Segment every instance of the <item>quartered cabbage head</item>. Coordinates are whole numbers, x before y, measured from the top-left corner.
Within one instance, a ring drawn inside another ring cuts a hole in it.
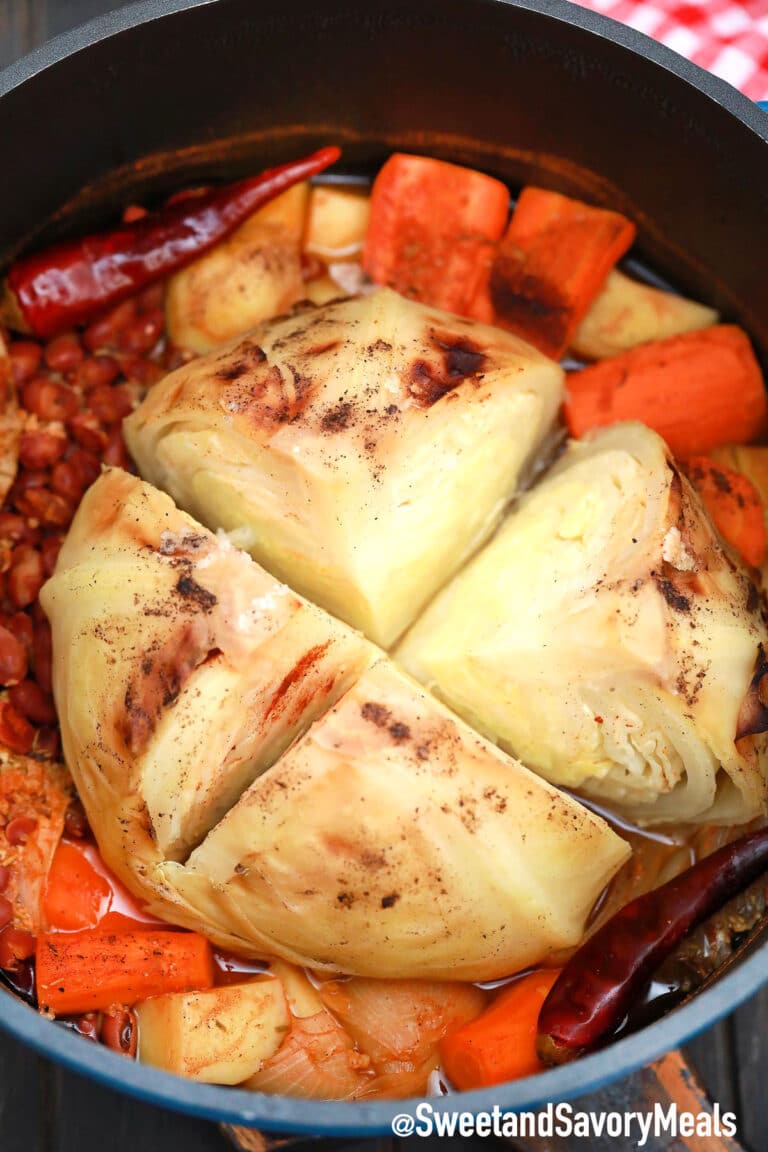
[[[164,918],[200,931],[227,947],[251,955],[277,955],[297,963],[376,977],[496,978],[541,961],[560,948],[577,945],[594,901],[630,851],[605,821],[536,776],[471,730],[364,638],[284,587],[258,565],[178,510],[169,498],[133,476],[114,470],[104,473],[84,497],[52,578],[40,594],[53,629],[55,694],[65,754],[104,858],[128,886]]]
[[[372,294],[303,311],[265,324],[237,346],[187,363],[157,384],[125,425],[126,440],[142,475],[207,526],[235,533],[234,539],[273,574],[382,645],[392,644],[436,591],[491,532],[554,424],[562,395],[562,369],[510,334],[409,301],[386,288]]]
[[[573,442],[545,478],[519,502],[490,543],[438,596],[402,643],[398,655],[408,669],[480,729],[549,780],[614,806],[641,824],[675,821],[743,822],[762,812],[767,793],[766,712],[756,697],[768,638],[753,584],[724,551],[695,493],[672,461],[662,439],[640,424],[617,425],[582,442]]]

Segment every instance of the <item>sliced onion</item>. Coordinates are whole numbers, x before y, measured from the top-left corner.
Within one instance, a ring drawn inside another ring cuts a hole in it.
[[[253,1076],[246,1082],[245,1087],[266,1093],[317,1099],[350,1099],[363,1094],[372,1076],[367,1071],[370,1060],[356,1051],[352,1042],[338,1022],[327,1011],[323,1010],[315,1015],[294,1020],[290,1033],[276,1054]]]
[[[449,1032],[479,1015],[487,1004],[487,994],[474,985],[449,982],[406,980],[382,980],[355,978],[349,980],[325,982],[319,990],[325,1006],[340,1020],[347,1032],[370,1057],[377,1071],[383,1074],[413,1071],[429,1064],[435,1056],[438,1041]],[[429,1066],[423,1073],[421,1091],[428,1072]]]

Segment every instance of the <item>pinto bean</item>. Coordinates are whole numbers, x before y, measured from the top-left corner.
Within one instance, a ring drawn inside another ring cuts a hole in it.
[[[54,727],[45,727],[37,730],[34,735],[32,752],[36,756],[48,759],[55,760],[60,757],[61,746],[58,728]]]
[[[0,969],[7,971],[17,971],[23,963],[34,956],[36,944],[35,939],[29,932],[8,926],[0,934]]]
[[[59,535],[53,535],[45,538],[40,545],[40,551],[45,577],[48,578],[53,575],[59,554],[63,541],[63,537]]]
[[[7,512],[0,512],[0,540],[5,541],[10,541],[15,543],[24,542],[28,542],[33,535],[25,518],[16,514]]]
[[[46,620],[35,625],[33,639],[33,665],[36,681],[45,693],[52,694],[52,647],[50,626]]]
[[[124,301],[111,309],[100,318],[87,327],[83,335],[83,342],[86,348],[93,352],[102,349],[113,348],[117,346],[119,335],[134,319],[137,311],[136,300],[132,298]]]
[[[18,611],[9,616],[5,621],[5,627],[22,645],[28,657],[31,656],[33,645],[33,623],[29,615],[22,611]]]
[[[71,418],[67,425],[67,430],[72,439],[87,452],[99,454],[105,446],[107,437],[95,414],[89,411],[81,411]]]
[[[29,544],[19,544],[13,551],[8,579],[8,594],[15,607],[20,608],[26,607],[35,601],[44,581],[45,576],[42,557],[39,551]]]
[[[52,371],[62,373],[72,370],[83,360],[85,353],[77,333],[71,332],[65,332],[55,337],[46,344],[43,354],[45,362]]]
[[[128,1007],[115,1007],[103,1016],[101,1031],[101,1041],[109,1048],[132,1058],[136,1056],[138,1036],[138,1030],[136,1018],[133,1012]]]
[[[0,684],[6,687],[19,684],[27,674],[28,656],[24,646],[8,628],[0,625]]]
[[[164,313],[162,308],[154,308],[139,315],[119,334],[119,347],[124,351],[141,355],[147,354],[155,347],[164,329]]]
[[[79,403],[77,395],[72,389],[44,374],[36,374],[22,386],[21,400],[25,409],[44,421],[65,421],[73,417],[79,409]]]
[[[128,469],[131,465],[131,461],[124,440],[121,427],[119,425],[114,427],[110,433],[109,439],[106,447],[103,453],[103,462],[110,466]]]
[[[78,367],[77,380],[79,385],[87,392],[96,387],[111,384],[120,373],[120,366],[117,360],[108,355],[98,354],[84,359]]]
[[[13,751],[23,755],[28,755],[32,750],[35,732],[33,726],[23,717],[16,710],[9,702],[3,700],[0,704],[0,741]]]
[[[52,527],[67,527],[71,521],[74,514],[74,508],[58,493],[40,488],[35,488],[28,491],[16,498],[15,505],[19,511],[38,520],[44,525]]]
[[[118,385],[116,386],[101,386],[92,390],[88,396],[88,403],[89,409],[102,424],[107,425],[118,423],[132,411],[133,407],[132,399],[127,390]]]
[[[19,458],[22,465],[26,468],[34,470],[41,470],[49,467],[62,457],[67,447],[67,439],[65,435],[41,429],[27,430],[21,436],[19,448]]]
[[[6,928],[11,922],[13,918],[13,906],[9,900],[0,894],[0,931]]]
[[[86,479],[83,473],[71,459],[59,461],[52,470],[51,483],[52,489],[71,504],[76,506],[87,486]]]
[[[20,385],[36,373],[42,360],[42,348],[37,342],[20,340],[12,343],[9,348],[9,354],[13,378],[16,384]]]
[[[20,846],[24,845],[37,829],[39,824],[37,818],[29,815],[20,815],[12,819],[6,826],[5,832],[8,843],[14,846]]]
[[[14,708],[24,717],[38,726],[54,725],[57,718],[52,697],[44,692],[34,680],[25,679],[12,687],[9,693],[9,699]]]
[[[104,433],[104,439],[99,451],[99,456],[78,447],[69,452],[67,459],[76,469],[81,477],[84,487],[87,487],[97,479],[101,470],[101,454],[106,446],[108,437]]]
[[[67,836],[76,839],[85,839],[90,834],[90,829],[85,811],[80,800],[76,798],[72,800],[65,815],[65,822],[64,829]]]

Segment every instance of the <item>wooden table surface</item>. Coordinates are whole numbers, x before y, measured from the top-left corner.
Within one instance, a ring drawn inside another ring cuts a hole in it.
[[[0,1032],[0,1152],[176,1152],[226,1152],[227,1142],[215,1126],[129,1100],[48,1063]],[[768,989],[689,1045],[688,1054],[713,1098],[739,1117],[739,1137],[752,1152],[768,1152],[768,1095],[764,1083],[768,1073]],[[118,0],[0,0],[0,69],[46,39],[107,10],[123,6]],[[412,1140],[373,1141],[356,1147],[371,1152],[396,1147],[403,1152],[436,1148],[436,1141]],[[440,1148],[489,1147],[495,1142],[456,1140],[440,1140]]]

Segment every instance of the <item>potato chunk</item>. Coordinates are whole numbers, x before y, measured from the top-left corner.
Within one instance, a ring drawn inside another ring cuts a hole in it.
[[[362,252],[370,211],[370,196],[363,190],[320,185],[311,189],[304,247],[307,252],[318,257],[327,263],[341,260],[358,258]]]
[[[304,595],[385,646],[393,642],[442,583],[493,530],[520,477],[551,430],[562,395],[562,370],[512,335],[422,306],[385,289],[364,297],[333,304],[264,326],[233,350],[189,363],[161,381],[125,424],[126,439],[143,476],[172,495],[182,507],[213,529],[246,530],[237,539],[263,566]]]
[[[717,324],[719,314],[713,309],[670,292],[660,290],[634,280],[614,269],[609,274],[603,287],[576,331],[572,348],[575,354],[587,360],[597,360],[617,355],[639,345],[664,339]]]
[[[278,979],[259,979],[251,982],[214,988],[204,992],[163,995],[144,1001],[136,1010],[139,1026],[139,1058],[144,1062],[166,1071],[205,1083],[236,1085],[253,1075],[277,1052],[290,1028],[290,1016],[281,983]]]
[[[169,338],[180,347],[202,354],[246,332],[259,323],[283,312],[303,296],[300,256],[300,246],[308,197],[308,185],[304,183],[290,188],[254,214],[227,239],[170,277],[166,298],[166,319]]]

